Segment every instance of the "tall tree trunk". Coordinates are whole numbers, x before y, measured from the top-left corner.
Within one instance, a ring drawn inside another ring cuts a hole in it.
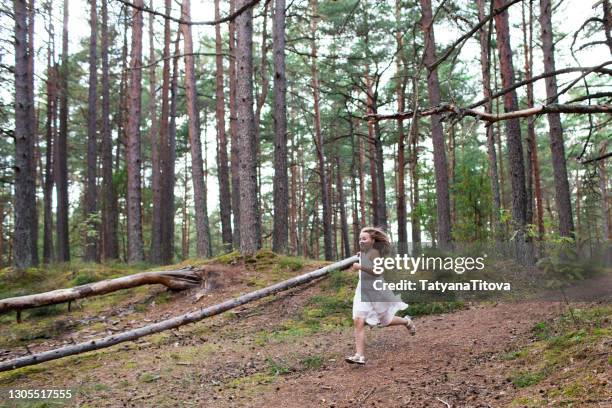
[[[312,58],[311,67],[313,95],[314,99],[315,140],[318,162],[318,168],[322,198],[324,246],[325,260],[332,260],[332,219],[330,199],[327,188],[328,183],[326,170],[323,139],[321,127],[321,118],[319,98],[319,85],[317,63],[317,52],[316,37],[318,21],[318,0],[310,0],[311,9],[313,17],[311,20],[311,54]]]
[[[185,155],[185,159],[183,175],[183,194],[182,217],[181,243],[182,255],[182,259],[184,260],[189,258],[189,244],[190,228],[188,212],[187,208],[188,194],[189,185],[188,184],[188,168],[187,155]]]
[[[116,259],[119,257],[117,236],[118,214],[116,190],[113,181],[113,171],[112,140],[110,120],[110,94],[108,50],[109,46],[108,29],[108,12],[107,8],[108,0],[102,0],[101,10],[102,14],[101,41],[102,79],[102,106],[101,137],[102,143],[101,147],[102,165],[102,225],[102,245],[103,249],[102,254],[103,259]]]
[[[175,181],[176,139],[176,126],[177,106],[178,84],[178,76],[179,70],[178,65],[180,54],[180,32],[179,30],[175,43],[175,47],[170,88],[170,110],[169,114],[170,118],[167,135],[167,156],[163,169],[164,175],[164,196],[169,198],[164,201],[164,213],[169,215],[169,219],[165,225],[164,230],[164,262],[171,263],[174,257],[174,240],[175,224],[174,220],[175,210],[175,197],[174,193]]]
[[[486,126],[487,148],[489,163],[489,174],[493,198],[492,219],[492,229],[496,240],[501,240],[501,230],[500,219],[501,199],[496,151],[495,146],[494,126]],[[488,29],[483,27],[479,32],[481,59],[480,57],[484,97],[490,99],[485,106],[485,112],[492,113],[491,88],[490,59],[490,49],[491,51],[490,39],[492,34]],[[485,8],[485,0],[478,0],[478,16],[481,21],[486,17]]]
[[[439,115],[431,115],[431,127],[434,156],[434,167],[436,180],[437,216],[438,242],[441,249],[448,249],[451,244],[450,206],[449,191],[448,169],[445,150],[443,130]],[[427,79],[428,85],[428,93],[430,105],[435,106],[439,104],[441,99],[439,82],[436,68],[432,69],[428,68],[436,61],[435,40],[433,26],[433,18],[430,0],[420,0],[423,15],[421,21],[423,31],[425,38],[424,62],[427,67],[428,75]]]
[[[149,64],[153,64],[149,67],[149,116],[151,123],[149,134],[151,146],[151,158],[152,176],[151,180],[152,200],[151,239],[150,253],[149,258],[152,263],[157,264],[162,263],[162,250],[163,234],[162,219],[168,215],[162,216],[162,202],[167,196],[162,195],[163,191],[161,186],[162,182],[161,157],[161,139],[158,132],[157,108],[156,89],[157,85],[156,72],[156,60],[154,38],[155,33],[153,28],[154,16],[149,14],[148,30],[149,36]],[[153,10],[153,1],[150,0],[149,6]]]
[[[46,146],[45,159],[44,190],[43,188],[44,200],[44,213],[43,252],[43,263],[48,264],[53,260],[53,213],[52,209],[53,179],[53,160],[54,140],[56,132],[55,126],[55,122],[57,108],[56,103],[57,97],[56,93],[57,83],[57,75],[54,58],[54,30],[52,8],[52,4],[48,3],[47,9],[49,20],[48,32],[50,39],[48,43],[47,56],[47,71],[48,75],[46,83],[47,97],[46,127],[45,142]],[[0,211],[0,224],[4,216]],[[2,256],[2,248],[0,248],[0,259]]]
[[[289,221],[289,253],[293,255],[298,255],[298,248],[299,242],[297,226],[299,220],[298,215],[298,206],[299,208],[297,188],[298,169],[295,157],[295,153],[296,149],[295,144],[295,136],[293,136],[291,150],[291,163],[289,166],[291,175],[290,192],[290,198],[291,196],[289,211],[290,216]]]
[[[606,159],[598,161],[599,184],[601,192],[602,207],[603,225],[604,236],[603,237],[604,242],[607,241],[612,241],[612,208],[608,183],[608,176],[606,168]],[[600,155],[606,154],[609,143],[609,140],[604,140],[601,144],[599,149]]]
[[[563,137],[563,131],[559,113],[550,113],[546,115],[549,123],[550,143],[552,158],[556,197],[555,198],[559,219],[559,232],[561,236],[572,237],[574,229],[570,193],[567,171]],[[555,71],[553,31],[552,33],[551,13],[552,15],[550,0],[540,0],[540,17],[541,35],[544,64],[544,71],[547,73]],[[557,85],[555,76],[549,76],[545,78],[545,84],[547,100],[550,104],[557,99]]]
[[[406,193],[405,190],[405,138],[403,120],[397,120],[398,134],[397,175],[397,206],[398,236],[397,240],[401,247],[402,252],[406,250],[405,246],[408,242],[407,231]],[[405,108],[405,99],[404,97],[407,77],[404,71],[407,67],[402,68],[403,58],[396,58],[396,92],[398,112],[403,112]],[[396,35],[397,50],[402,56],[404,53],[403,35],[399,27],[401,27],[401,4],[399,0],[395,1],[395,13],[397,30]]]
[[[160,204],[161,222],[161,250],[160,261],[165,264],[171,263],[174,255],[174,161],[171,157],[170,148],[170,91],[170,53],[171,33],[170,22],[167,18],[164,22],[164,37],[162,78],[161,101],[161,112],[159,128],[159,147],[161,182],[159,187],[161,200]],[[171,0],[165,0],[165,13],[170,15],[172,3]],[[177,62],[175,57],[172,61],[173,64]],[[173,90],[173,98],[175,93]]]
[[[215,26],[216,72],[216,112],[217,134],[217,161],[219,188],[220,210],[222,241],[227,252],[231,250],[232,240],[231,211],[232,211],[227,148],[227,139],[225,129],[225,110],[223,66],[221,27],[219,23]],[[220,11],[219,0],[215,0],[214,4],[215,10],[215,20],[220,19]]]
[[[413,244],[416,250],[421,243],[420,207],[419,186],[418,157],[418,150],[419,146],[418,139],[418,119],[414,118],[415,123],[411,124],[410,145],[410,173],[412,194],[411,195],[411,235]]]
[[[288,232],[287,220],[288,210],[288,188],[287,165],[287,132],[286,99],[285,52],[285,0],[276,0],[274,5],[273,28],[274,78],[274,115],[273,113],[275,132],[274,167],[275,168],[273,189],[274,199],[274,213],[273,242],[272,249],[276,252],[283,253],[287,252]]]
[[[231,203],[233,211],[233,234],[232,241],[235,249],[240,249],[240,201],[239,150],[237,120],[236,89],[237,85],[236,70],[236,60],[237,56],[236,49],[236,25],[235,20],[231,20],[229,24],[229,51],[230,55],[229,62],[229,107],[230,111],[231,155],[230,159],[232,196]],[[230,6],[230,13],[235,13],[236,0],[229,0]]]
[[[200,136],[197,101],[195,71],[191,30],[191,26],[187,24],[182,24],[181,29],[184,39],[185,69],[185,80],[187,112],[188,116],[188,131],[190,144],[192,172],[192,177],[194,193],[194,207],[196,219],[197,249],[197,256],[203,258],[210,256],[209,249],[208,234],[206,196],[206,188],[204,184],[204,178],[201,141]],[[186,21],[190,21],[190,0],[183,0],[182,7],[182,19]]]
[[[87,120],[88,132],[87,165],[86,204],[86,209],[85,216],[87,228],[85,254],[84,259],[87,261],[98,261],[98,223],[95,216],[97,211],[97,190],[96,181],[97,159],[97,4],[96,0],[90,0],[90,24],[91,30],[89,52],[89,68],[88,113]]]
[[[33,141],[35,135],[31,121],[31,109],[34,102],[30,90],[33,85],[33,78],[29,63],[28,27],[27,6],[25,0],[14,0],[15,37],[15,66],[14,70],[15,84],[15,129],[14,134],[15,148],[14,205],[14,228],[13,261],[16,269],[25,269],[38,264],[35,256],[36,246],[35,235],[32,230],[37,229],[36,220],[36,201],[35,182],[33,164],[34,146]]]
[[[351,256],[348,226],[347,216],[346,212],[344,190],[342,178],[340,155],[336,155],[336,188],[338,195],[338,203],[340,215],[340,219],[343,248],[343,258],[347,258]]]
[[[378,198],[379,200],[378,185],[378,181],[376,161],[376,148],[375,131],[373,122],[369,121],[368,124],[368,142],[369,162],[369,166],[371,182],[371,188],[372,206],[371,204],[372,225],[379,226],[380,222],[380,216]],[[372,90],[371,79],[369,75],[369,71],[368,64],[366,64],[366,85],[367,93],[366,100],[367,110],[368,114],[374,114],[372,107]]]
[[[35,11],[35,4],[34,0],[29,0],[28,7],[27,39],[28,49],[28,98],[31,102],[28,111],[28,119],[29,133],[34,136],[30,139],[31,149],[33,153],[32,157],[33,163],[31,164],[32,176],[34,187],[34,194],[36,198],[36,157],[40,157],[40,153],[38,140],[38,116],[35,109],[34,102],[34,33]],[[36,266],[39,262],[38,249],[38,207],[35,200],[32,210],[33,226],[30,231],[32,238],[33,245],[31,249],[32,251],[32,258]]]
[[[256,140],[255,119],[253,109],[253,54],[252,47],[253,25],[253,12],[250,7],[236,18],[236,31],[237,35],[236,54],[236,79],[237,125],[239,164],[240,214],[240,251],[243,256],[252,256],[261,246],[261,229],[259,221],[259,207],[257,197],[257,185]],[[241,8],[247,4],[249,0],[237,0],[236,8]]]
[[[130,82],[128,112],[127,141],[126,152],[127,160],[127,188],[128,258],[128,262],[132,263],[144,261],[144,256],[142,232],[141,207],[142,198],[141,193],[141,138],[140,125],[141,109],[142,49],[143,13],[140,9],[134,8],[132,14],[132,39],[130,69]],[[135,0],[134,4],[141,9],[144,5],[143,0]]]
[[[359,198],[361,218],[361,228],[365,227],[366,219],[367,221],[366,205],[365,182],[365,154],[364,150],[363,141],[360,137],[357,140],[358,147],[359,161],[358,169],[359,183]]]
[[[521,262],[525,262],[527,254],[525,243],[526,213],[527,205],[525,181],[525,171],[520,124],[518,119],[506,120],[506,126],[508,153],[508,161],[510,168],[510,174],[512,190],[512,213],[514,233],[512,234],[516,243],[516,258]],[[495,16],[500,67],[503,88],[507,88],[513,85],[515,81],[509,30],[508,14],[507,10]],[[506,112],[518,110],[518,101],[516,91],[504,94],[504,108]],[[504,0],[495,0],[495,8],[503,7]]]
[[[535,126],[535,118],[527,118],[528,124],[527,128],[528,132],[527,142],[528,148],[528,158],[533,180],[534,188],[530,194],[531,184],[530,180],[527,185],[528,189],[528,211],[531,206],[531,199],[535,200],[536,213],[535,213],[539,239],[542,240],[544,236],[543,209],[541,185]],[[525,62],[525,80],[529,80],[532,78],[533,60],[533,14],[532,1],[530,0],[529,5],[529,20],[527,21],[523,7],[524,46]],[[528,107],[534,107],[534,98],[533,83],[527,84],[527,101]]]
[[[56,214],[57,254],[57,261],[62,262],[70,261],[69,235],[68,222],[68,186],[67,163],[68,110],[68,72],[69,68],[68,41],[69,5],[68,0],[64,0],[63,11],[62,57],[60,78],[59,125],[59,132],[57,136],[56,148],[54,152],[54,175],[57,195]]]

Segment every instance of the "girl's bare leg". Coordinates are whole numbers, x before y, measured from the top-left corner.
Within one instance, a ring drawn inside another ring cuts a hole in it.
[[[399,317],[398,316],[394,316],[391,321],[387,326],[402,325],[406,325],[408,321],[408,319]]]
[[[361,318],[354,318],[354,329],[356,348],[356,353],[362,356],[364,355],[365,343],[365,319]]]

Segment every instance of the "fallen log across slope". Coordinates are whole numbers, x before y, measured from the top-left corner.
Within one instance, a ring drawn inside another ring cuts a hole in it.
[[[120,343],[133,340],[208,318],[239,306],[303,284],[324,276],[335,270],[348,268],[352,263],[360,261],[357,255],[318,269],[272,285],[202,309],[139,328],[111,335],[100,339],[88,341],[22,357],[8,361],[0,362],[0,372],[40,363],[68,356],[104,348]]]
[[[144,272],[113,279],[105,280],[78,286],[71,288],[59,289],[42,293],[10,298],[0,299],[0,314],[14,310],[19,310],[67,302],[87,297],[104,294],[123,289],[152,284],[161,284],[173,290],[182,290],[200,285],[203,279],[204,270],[200,268],[188,267],[175,270]]]

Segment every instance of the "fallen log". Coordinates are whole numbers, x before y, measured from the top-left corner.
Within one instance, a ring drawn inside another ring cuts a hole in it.
[[[204,278],[204,270],[200,268],[187,267],[175,270],[144,272],[113,279],[101,281],[64,289],[60,289],[42,293],[10,298],[0,299],[0,313],[15,310],[19,311],[25,309],[67,302],[87,297],[104,294],[119,290],[143,285],[160,284],[174,290],[182,290],[200,285]]]
[[[352,263],[360,261],[358,256],[354,256],[316,270],[272,285],[202,309],[139,328],[111,335],[100,339],[88,341],[18,358],[0,363],[0,372],[7,371],[56,359],[108,347],[120,343],[137,339],[149,335],[199,321],[242,305],[317,279],[326,275],[335,270],[348,268]]]

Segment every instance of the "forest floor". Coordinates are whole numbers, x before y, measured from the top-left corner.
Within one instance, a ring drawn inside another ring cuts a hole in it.
[[[344,270],[310,284],[266,298],[204,321],[93,352],[0,373],[0,389],[72,389],[76,396],[64,406],[98,407],[356,407],[515,407],[533,406],[612,407],[612,355],[612,306],[608,302],[572,303],[571,314],[566,303],[542,300],[451,305],[452,311],[416,316],[417,335],[412,337],[404,327],[376,328],[366,330],[366,366],[347,365],[343,357],[354,353],[351,308],[357,273]],[[78,302],[69,313],[64,305],[24,313],[22,324],[5,314],[0,321],[0,360],[101,337],[197,309],[319,267],[323,263],[262,253],[249,264],[229,255],[205,265],[217,273],[216,288],[194,303],[195,289],[172,294],[159,287],[140,287]],[[57,405],[16,404],[0,399],[0,406],[63,406]]]

